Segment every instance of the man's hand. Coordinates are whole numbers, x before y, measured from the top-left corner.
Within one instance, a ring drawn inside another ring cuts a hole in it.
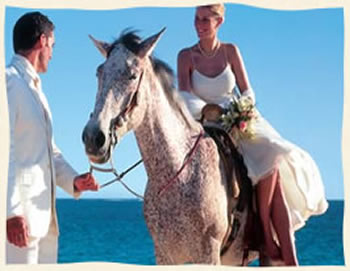
[[[99,189],[99,185],[94,178],[91,173],[86,173],[75,177],[74,181],[74,185],[75,191],[80,192],[88,190],[96,191]]]
[[[23,248],[21,247],[26,247],[28,246],[29,238],[29,234],[27,224],[24,217],[22,216],[16,216],[11,218],[7,219],[7,236],[8,242],[13,244],[14,245]]]

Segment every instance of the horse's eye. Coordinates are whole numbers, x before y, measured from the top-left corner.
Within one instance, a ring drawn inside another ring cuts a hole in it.
[[[137,78],[136,74],[131,74],[131,77],[130,75],[129,80],[135,80]]]
[[[99,65],[96,71],[96,76],[98,77],[102,71],[103,67],[103,64]]]

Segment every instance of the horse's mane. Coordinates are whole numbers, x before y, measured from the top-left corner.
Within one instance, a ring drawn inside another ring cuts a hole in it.
[[[196,129],[199,125],[192,116],[189,111],[179,92],[176,87],[176,82],[175,75],[172,69],[168,64],[152,55],[150,59],[155,74],[159,80],[162,86],[165,91],[166,96],[171,106],[181,114],[185,120],[189,127]],[[126,29],[121,34],[119,38],[115,40],[107,53],[107,58],[110,52],[119,44],[124,45],[128,50],[137,55],[141,48],[141,44],[142,40],[136,33],[138,31]]]

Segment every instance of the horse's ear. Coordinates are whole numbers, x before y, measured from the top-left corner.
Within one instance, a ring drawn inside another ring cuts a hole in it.
[[[165,30],[166,28],[164,27],[160,32],[150,37],[145,40],[140,44],[140,48],[141,48],[138,54],[139,57],[142,58],[151,55],[158,41]]]
[[[89,34],[89,38],[92,40],[94,44],[104,57],[107,58],[107,54],[110,48],[110,44],[105,42],[99,41],[94,38],[90,35]]]

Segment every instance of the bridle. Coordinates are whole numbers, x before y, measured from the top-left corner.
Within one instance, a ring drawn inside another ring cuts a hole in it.
[[[109,132],[109,136],[110,142],[108,150],[109,154],[109,160],[110,168],[103,168],[93,165],[89,159],[90,167],[90,171],[91,175],[94,170],[107,173],[110,172],[114,174],[116,178],[101,185],[100,184],[100,189],[111,184],[118,181],[131,193],[137,197],[143,199],[143,197],[128,187],[122,180],[125,175],[144,161],[141,159],[133,165],[119,175],[115,168],[113,162],[113,154],[112,156],[114,146],[118,143],[118,137],[116,131],[118,127],[122,127],[123,123],[127,115],[134,109],[137,104],[137,96],[141,83],[143,77],[144,71],[142,71],[135,91],[132,93],[131,97],[124,110],[119,113],[118,116],[112,119],[110,125]]]
[[[110,145],[109,147],[110,149],[115,146],[118,142],[118,137],[116,131],[117,131],[117,127],[122,127],[124,121],[129,113],[133,111],[133,110],[137,104],[137,96],[143,77],[144,71],[142,70],[137,86],[135,90],[132,94],[130,99],[127,104],[127,105],[116,117],[111,119],[109,130]]]

